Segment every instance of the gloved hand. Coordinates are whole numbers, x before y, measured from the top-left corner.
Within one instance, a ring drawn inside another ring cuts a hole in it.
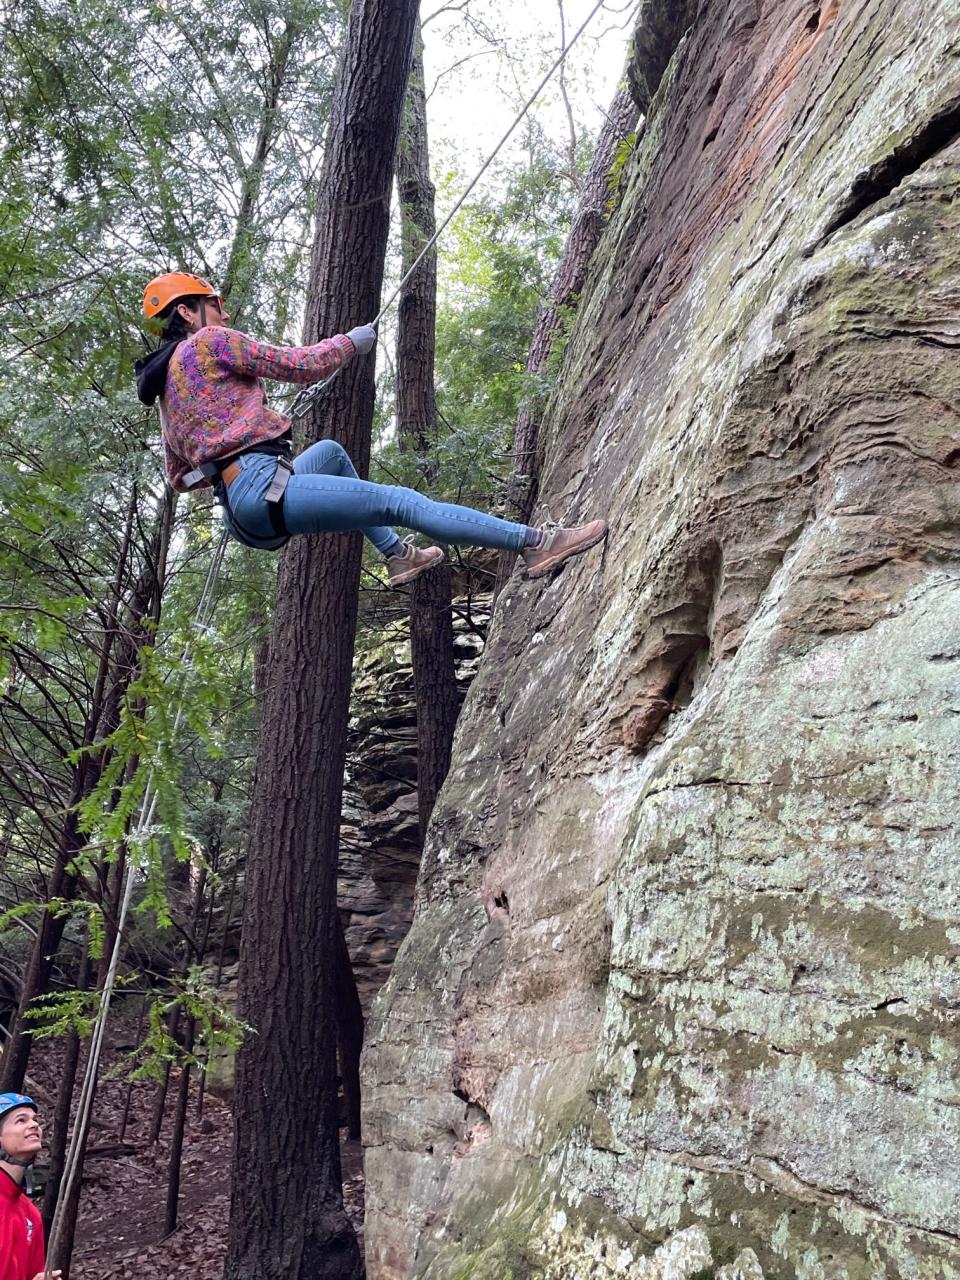
[[[376,330],[369,324],[351,329],[347,334],[356,349],[357,354],[366,354],[375,346],[377,338]]]

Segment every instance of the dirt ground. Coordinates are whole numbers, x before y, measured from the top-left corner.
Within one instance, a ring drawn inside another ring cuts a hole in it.
[[[220,1280],[228,1225],[232,1119],[228,1105],[206,1092],[200,1113],[198,1085],[192,1080],[188,1124],[184,1140],[178,1226],[173,1234],[162,1240],[167,1184],[170,1132],[177,1078],[171,1081],[161,1142],[153,1147],[147,1139],[156,1086],[151,1082],[129,1083],[119,1075],[110,1076],[121,1056],[116,1047],[124,1041],[124,1027],[115,1025],[98,1094],[85,1167],[77,1235],[70,1280],[165,1280],[170,1276],[189,1275],[202,1280]],[[37,1046],[30,1064],[29,1085],[48,1117],[52,1115],[62,1055],[59,1045],[51,1042]],[[342,1148],[345,1205],[362,1243],[363,1205],[362,1157],[358,1142],[347,1142],[344,1130]],[[122,1120],[129,1090],[129,1112],[125,1129]]]

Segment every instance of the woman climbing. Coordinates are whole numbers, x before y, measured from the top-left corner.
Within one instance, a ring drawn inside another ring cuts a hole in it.
[[[600,543],[608,531],[603,519],[567,529],[556,526],[532,529],[462,506],[433,501],[415,490],[360,480],[345,450],[333,440],[320,440],[292,459],[290,420],[267,407],[262,378],[305,384],[322,381],[355,356],[367,354],[377,342],[375,329],[365,325],[307,347],[283,347],[258,342],[231,328],[223,299],[207,281],[193,274],[176,272],[159,275],[145,287],[143,315],[164,322],[159,350],[137,364],[138,396],[148,406],[159,400],[166,471],[175,489],[182,492],[211,483],[223,508],[226,527],[241,543],[260,549],[277,549],[293,534],[361,530],[387,561],[390,586],[405,584],[444,558],[440,546],[421,549],[402,541],[391,526],[396,523],[447,544],[468,544],[516,551],[523,557],[527,577],[542,577],[566,559]]]

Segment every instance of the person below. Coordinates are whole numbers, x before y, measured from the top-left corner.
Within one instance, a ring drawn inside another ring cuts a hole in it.
[[[62,1276],[60,1271],[45,1272],[44,1232],[40,1213],[26,1194],[23,1186],[26,1173],[41,1150],[42,1134],[36,1103],[28,1096],[17,1093],[0,1093],[0,1280],[44,1280],[45,1274],[54,1280]]]

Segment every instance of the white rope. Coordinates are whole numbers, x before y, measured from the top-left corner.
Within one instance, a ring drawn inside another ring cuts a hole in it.
[[[44,1277],[49,1280],[66,1212],[89,1130],[92,1108],[110,1003],[115,985],[124,938],[124,930],[131,901],[137,868],[133,854],[137,842],[152,825],[158,796],[153,784],[154,772],[152,768],[147,781],[138,821],[132,837],[131,852],[125,868],[122,898],[117,921],[115,938],[92,1035],[72,1136],[66,1158],[50,1233]],[[194,629],[207,628],[214,607],[216,586],[229,537],[228,531],[224,530],[212,556],[193,622]],[[182,681],[192,669],[194,644],[188,639],[181,658]],[[181,698],[171,732],[171,741],[175,740],[183,718],[183,703]]]
[[[507,130],[435,232],[421,251],[370,325],[375,328],[393,304],[422,261],[433,248],[465,201],[525,116],[555,72],[560,67],[595,15],[605,4],[607,0],[598,0],[587,17],[561,52],[539,83]],[[339,368],[326,379],[300,392],[295,398],[291,407],[291,415],[297,418],[302,417],[313,403],[339,374]]]

